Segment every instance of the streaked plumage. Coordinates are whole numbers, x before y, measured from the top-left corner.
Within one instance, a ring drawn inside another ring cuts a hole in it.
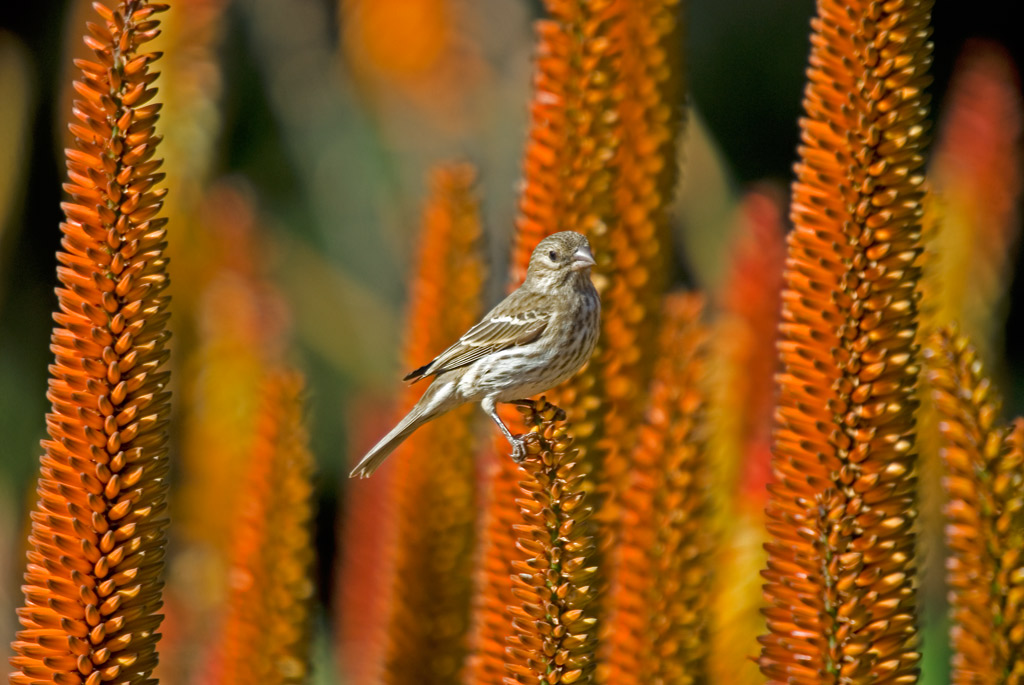
[[[469,401],[478,401],[513,446],[513,458],[520,459],[524,454],[522,441],[511,433],[498,416],[495,409],[497,403],[524,399],[549,389],[573,376],[590,357],[597,340],[599,329],[600,300],[590,278],[590,268],[594,262],[587,239],[579,233],[566,231],[551,235],[540,242],[533,252],[525,281],[455,343],[429,363],[408,374],[404,379],[416,381],[429,376],[435,377],[431,385],[406,417],[368,453],[353,470],[349,476],[368,477],[398,445],[421,425]]]

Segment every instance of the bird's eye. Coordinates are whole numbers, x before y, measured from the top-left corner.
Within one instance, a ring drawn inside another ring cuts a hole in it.
[[[553,262],[557,262],[558,260],[558,254],[557,252],[552,250],[548,253],[549,259]]]

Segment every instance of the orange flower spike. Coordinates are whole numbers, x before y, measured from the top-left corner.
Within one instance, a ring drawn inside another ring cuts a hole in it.
[[[449,684],[458,681],[468,647],[466,642],[472,593],[473,543],[476,531],[475,409],[467,405],[439,422],[429,424],[412,436],[395,460],[393,493],[396,518],[396,536],[393,542],[394,573],[382,683]],[[432,358],[477,322],[482,312],[482,291],[485,274],[480,248],[481,227],[478,204],[473,192],[475,173],[469,165],[450,165],[434,171],[432,195],[424,214],[418,272],[411,289],[406,368],[414,368]],[[417,400],[423,389],[409,386],[405,410]]]
[[[314,593],[312,569],[314,551],[311,528],[313,503],[312,475],[313,460],[303,422],[303,380],[297,373],[277,371],[266,380],[244,486],[245,494],[236,524],[227,614],[224,621],[222,647],[219,653],[221,671],[215,681],[220,685],[305,683],[309,678],[310,603]]]
[[[613,550],[617,557],[617,579],[612,591],[611,632],[607,639],[608,682],[616,685],[699,682],[706,674],[710,533],[708,475],[706,455],[700,429],[706,404],[703,390],[707,334],[700,320],[703,304],[699,296],[671,295],[665,303],[657,362],[651,389],[647,418],[641,429],[633,457],[630,482],[622,497],[624,525],[620,544]]]
[[[264,245],[254,197],[243,187],[220,181],[209,188],[201,210],[206,266],[189,286],[199,294],[193,322],[197,344],[189,356],[182,391],[185,400],[182,424],[180,471],[182,477],[176,493],[175,521],[182,542],[193,551],[172,561],[172,572],[177,564],[193,566],[180,577],[221,577],[234,539],[233,515],[242,500],[236,485],[249,460],[262,384],[271,361],[281,356],[289,325],[287,307],[266,276],[263,262]],[[201,625],[189,627],[190,638],[211,622],[209,612],[223,600],[221,589],[193,585],[184,591],[187,608]],[[172,576],[170,591],[179,591]],[[209,459],[210,452],[218,454],[218,459]]]
[[[901,0],[886,3],[819,0],[812,41],[797,178],[793,188],[792,217],[795,228],[789,236],[779,349],[782,364],[773,451],[774,484],[767,509],[771,539],[764,588],[768,634],[762,637],[761,670],[771,683],[915,683],[918,671],[914,589],[915,389],[918,371],[915,342],[923,151],[926,123],[931,1]]]
[[[575,230],[587,235],[595,257],[594,280],[602,299],[614,269],[609,244],[609,229],[614,227],[615,158],[620,138],[614,85],[617,41],[613,39],[622,5],[614,0],[596,0],[582,3],[569,0],[550,0],[547,4],[552,19],[537,22],[538,43],[530,108],[531,122],[523,165],[523,187],[520,195],[512,260],[512,281],[516,286],[524,280],[531,252],[544,237],[561,230]],[[585,369],[550,393],[570,414],[582,461],[600,483],[607,448],[603,426],[608,410],[602,385],[603,344],[600,340]]]
[[[520,522],[519,508],[515,501],[522,473],[516,464],[506,454],[503,446],[491,465],[492,472],[487,478],[488,487],[482,516],[481,545],[476,574],[476,594],[474,599],[471,653],[463,679],[464,685],[479,685],[485,683],[501,683],[507,674],[507,664],[525,668],[525,660],[516,658],[506,653],[506,642],[511,630],[512,613],[510,608],[518,601],[513,594],[510,576],[513,572],[512,561],[520,556],[513,528]],[[514,419],[521,421],[518,415]]]
[[[1006,665],[1005,682],[1012,685],[1024,684],[1024,495],[1024,425],[1024,418],[1017,417],[1007,435],[992,486],[996,497],[1001,505],[1000,514],[995,522],[1000,555],[997,561],[996,585],[1003,591],[999,607],[999,634],[997,640],[997,660]]]
[[[607,232],[612,212],[613,171],[609,170],[619,142],[614,113],[615,109],[613,42],[608,37],[621,9],[614,0],[594,0],[582,3],[569,0],[550,0],[546,3],[552,19],[537,22],[538,42],[530,108],[531,120],[523,167],[523,189],[520,197],[511,278],[516,285],[524,280],[531,252],[544,237],[561,230],[576,230],[587,235],[598,263],[595,273],[607,275],[610,267]]]
[[[1010,56],[999,46],[979,41],[968,42],[954,75],[928,173],[935,194],[940,226],[926,243],[929,259],[925,262],[924,279],[927,322],[931,331],[955,321],[971,339],[976,341],[984,354],[992,351],[1004,313],[999,306],[1009,279],[1008,269],[1012,264],[1012,249],[1020,230],[1019,203],[1024,182],[1021,143],[1024,132],[1024,110],[1018,77]]]
[[[1012,432],[995,424],[1001,403],[983,371],[975,349],[955,329],[947,328],[933,335],[925,352],[928,385],[939,417],[940,454],[945,470],[943,484],[949,499],[945,505],[947,546],[952,553],[946,564],[952,607],[953,685],[983,682],[1024,682],[1024,581],[1024,467],[1024,422],[1018,421]]]
[[[344,557],[338,568],[336,602],[334,610],[338,654],[344,682],[354,685],[367,685],[381,682],[382,655],[386,645],[388,593],[392,584],[389,568],[394,504],[391,500],[393,471],[388,468],[345,493],[342,515],[343,528],[340,546]],[[349,435],[355,436],[350,443],[351,468],[355,466],[369,447],[391,427],[391,404],[362,396],[349,419]]]
[[[166,6],[126,0],[114,10],[95,2],[100,21],[89,23],[85,41],[93,56],[75,63],[81,71],[71,128],[76,147],[66,150],[70,201],[64,203],[63,250],[58,252],[59,304],[51,346],[55,354],[47,396],[52,403],[38,483],[39,502],[33,514],[24,591],[26,604],[18,613],[23,628],[14,645],[12,684],[52,682],[97,685],[101,682],[148,683],[156,663],[166,521],[168,372],[161,370],[168,356],[165,239],[165,220],[159,217],[165,191],[156,188],[162,179],[154,125],[161,105],[154,103],[156,74],[149,67],[158,56],[141,50],[159,31],[155,15]]]
[[[617,438],[609,443],[604,469],[616,492],[626,487],[630,465],[628,454],[634,443],[635,429],[643,419],[645,392],[652,374],[663,295],[667,284],[671,250],[668,210],[678,181],[677,139],[683,124],[684,86],[680,67],[683,27],[679,0],[644,0],[622,3],[621,19],[612,25],[614,39],[618,45],[615,107],[620,139],[612,165],[616,171],[613,224],[606,237],[610,263],[604,273],[608,283],[602,294],[601,372],[607,404],[603,433]]]
[[[482,313],[481,292],[486,275],[480,251],[482,231],[478,200],[473,193],[477,175],[471,164],[453,163],[436,167],[431,178],[431,197],[424,211],[416,276],[410,288],[409,317],[405,355],[405,365],[413,368],[431,359],[477,322]],[[407,388],[406,409],[414,404],[422,393],[422,388],[411,384]]]
[[[597,634],[593,602],[596,591],[592,581],[597,570],[593,564],[596,551],[591,521],[592,509],[581,486],[585,479],[562,410],[542,398],[519,408],[529,428],[527,454],[521,466],[520,498],[516,500],[520,508],[521,523],[515,527],[518,549],[528,557],[513,560],[512,592],[517,604],[510,608],[513,618],[507,653],[508,683],[593,683]]]

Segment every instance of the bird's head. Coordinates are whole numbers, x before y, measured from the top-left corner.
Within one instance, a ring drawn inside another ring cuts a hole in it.
[[[532,254],[526,279],[545,289],[570,281],[574,278],[589,279],[589,270],[595,263],[588,239],[583,235],[574,231],[563,231],[548,236],[539,243]]]

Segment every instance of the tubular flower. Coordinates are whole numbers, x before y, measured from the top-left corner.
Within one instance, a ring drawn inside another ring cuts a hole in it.
[[[514,677],[509,682],[528,683],[594,683],[597,620],[592,615],[595,591],[592,582],[597,570],[593,565],[595,549],[590,518],[593,511],[581,486],[585,481],[562,410],[542,398],[519,408],[529,429],[527,454],[521,467],[527,479],[520,482],[521,497],[517,501],[523,522],[516,526],[517,548],[529,558],[513,560],[512,593],[519,603],[511,608],[513,634],[509,639],[507,667]]]
[[[954,74],[928,174],[941,218],[939,229],[930,235],[923,277],[926,323],[931,330],[958,321],[966,335],[977,342],[985,358],[991,358],[1004,313],[1001,306],[1009,279],[1008,269],[1020,228],[1019,206],[1024,172],[1021,147],[1024,119],[1019,81],[1009,55],[1000,47],[978,41],[968,43]]]
[[[154,187],[162,178],[154,153],[160,139],[153,133],[159,104],[147,104],[156,93],[149,65],[158,55],[140,51],[159,31],[154,15],[165,6],[127,0],[114,9],[95,3],[101,21],[90,23],[85,41],[95,59],[75,61],[82,75],[74,84],[79,97],[73,106],[75,147],[67,150],[69,202],[64,203],[63,250],[58,253],[59,303],[52,343],[55,358],[48,393],[52,406],[38,484],[39,501],[33,514],[24,590],[26,603],[18,614],[23,627],[14,645],[12,683],[148,683],[157,660],[156,647],[166,523],[168,374],[160,369],[167,358],[166,299],[165,220],[158,217],[165,192]]]
[[[1006,314],[1006,293],[1010,280],[1009,268],[1020,229],[1019,205],[1022,187],[1021,138],[1024,126],[1019,80],[1011,59],[1001,47],[981,41],[969,41],[958,61],[944,107],[939,132],[928,170],[929,184],[924,229],[925,258],[923,262],[921,319],[923,337],[955,321],[979,348],[981,358],[998,359],[1002,350],[1001,330]],[[946,499],[941,486],[942,468],[938,454],[939,433],[935,408],[925,389],[921,390],[922,407],[918,415],[920,462],[920,548],[923,552],[921,593],[925,624],[929,624],[929,609],[944,613],[943,528],[942,508]]]
[[[789,235],[779,347],[782,365],[773,452],[774,481],[768,506],[769,560],[764,575],[768,634],[762,637],[761,669],[771,683],[915,682],[920,656],[916,649],[914,586],[915,387],[918,371],[915,340],[921,209],[921,168],[927,109],[930,1],[906,0],[886,3],[819,0],[813,35],[800,153],[792,204],[793,232]]]
[[[1018,420],[1012,431],[995,424],[1001,404],[966,337],[948,328],[933,335],[925,352],[928,385],[939,419],[940,444],[939,453],[945,469],[943,484],[949,498],[945,507],[947,544],[952,556],[947,561],[947,578],[952,606],[952,682],[957,685],[982,682],[1024,683],[1024,494],[1024,421]]]
[[[677,143],[683,120],[684,85],[678,55],[682,55],[683,24],[680,20],[680,0],[647,0],[622,3],[621,20],[613,24],[613,38],[618,45],[615,114],[620,138],[613,164],[618,178],[613,190],[615,225],[605,238],[610,261],[605,271],[609,283],[603,294],[601,368],[606,404],[603,433],[617,438],[608,442],[604,468],[615,494],[625,487],[630,466],[628,457],[636,427],[641,421],[657,343],[658,322],[667,281],[671,239],[667,215],[678,178]]]
[[[307,682],[309,674],[308,653],[310,629],[310,603],[314,591],[312,578],[313,548],[311,529],[313,460],[303,422],[302,400],[303,382],[297,372],[273,372],[266,381],[244,487],[245,494],[235,530],[236,538],[229,575],[231,588],[223,631],[223,647],[219,655],[221,672],[215,682],[221,685],[258,683],[270,685]]]
[[[476,475],[473,407],[466,406],[416,432],[395,457],[395,483],[396,535],[393,546],[395,563],[383,683],[456,683],[467,651],[466,636],[470,613],[473,549],[476,524]],[[418,274],[412,285],[406,362],[413,369],[434,357],[480,318],[484,270],[479,248],[481,228],[477,202],[473,195],[474,171],[466,165],[450,165],[434,172],[432,198],[425,211]],[[421,391],[410,386],[405,410],[414,404]]]
[[[672,295],[665,303],[658,353],[646,419],[633,454],[630,482],[622,497],[623,523],[621,538],[616,548],[617,578],[612,590],[607,682],[621,684],[706,682],[708,580],[708,556],[711,538],[708,522],[708,473],[701,427],[706,403],[703,390],[707,334],[701,322],[702,304],[700,297]]]

